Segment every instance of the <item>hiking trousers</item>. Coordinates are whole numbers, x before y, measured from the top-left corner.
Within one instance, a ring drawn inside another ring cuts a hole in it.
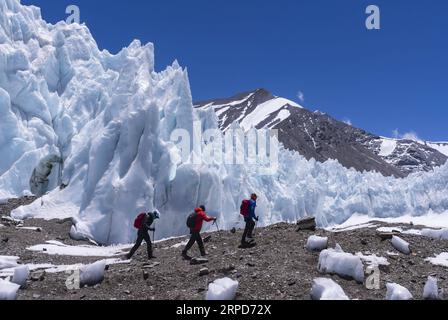
[[[153,255],[151,239],[147,231],[145,232],[140,232],[138,233],[138,237],[136,242],[130,253],[128,255],[128,259],[132,258],[132,257],[142,244],[143,240],[146,242],[147,246],[147,250],[148,258],[151,259]]]
[[[255,221],[254,221],[251,219],[247,219],[246,222],[246,226],[243,234],[242,241],[243,244],[246,243],[246,239],[247,237],[252,238],[253,236],[253,232],[255,228]]]
[[[205,256],[206,254],[204,245],[200,232],[192,232],[191,235],[190,239],[188,243],[183,252],[185,254],[191,249],[193,245],[197,242],[198,245],[202,256]]]

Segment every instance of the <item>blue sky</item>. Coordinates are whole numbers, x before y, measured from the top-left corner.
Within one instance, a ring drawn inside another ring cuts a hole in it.
[[[81,11],[81,21],[86,23],[101,47],[115,53],[135,39],[156,44],[156,67],[161,70],[175,59],[188,68],[194,100],[231,96],[240,92],[263,87],[278,95],[299,101],[298,93],[303,92],[303,105],[312,110],[321,110],[341,120],[350,120],[354,125],[381,135],[392,136],[395,129],[401,134],[415,132],[422,140],[448,140],[447,120],[448,112],[448,0],[368,0],[278,0],[274,1],[248,0],[129,0],[125,1],[87,0],[22,0],[22,4],[33,4],[41,7],[44,18],[51,23],[66,19],[65,8],[70,4],[78,5]],[[379,5],[381,12],[381,31],[368,31],[365,27],[365,8],[371,4]]]

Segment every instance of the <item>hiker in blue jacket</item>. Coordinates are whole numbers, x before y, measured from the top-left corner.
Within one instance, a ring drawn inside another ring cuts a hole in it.
[[[258,196],[256,194],[252,194],[251,197],[249,205],[249,214],[245,219],[246,226],[243,234],[242,241],[242,245],[250,244],[254,241],[253,237],[253,233],[255,226],[255,221],[258,221],[259,219],[256,215],[257,200]]]

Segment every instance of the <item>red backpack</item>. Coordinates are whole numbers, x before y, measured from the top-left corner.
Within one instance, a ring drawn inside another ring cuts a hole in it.
[[[147,213],[142,213],[138,215],[134,222],[134,226],[136,229],[140,229],[142,225],[143,219],[145,218],[146,214]]]
[[[248,217],[250,213],[250,201],[248,200],[243,200],[240,209],[240,214],[245,217]]]

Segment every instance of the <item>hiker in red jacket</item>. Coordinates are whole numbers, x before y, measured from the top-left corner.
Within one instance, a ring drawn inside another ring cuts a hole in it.
[[[191,237],[187,245],[182,253],[183,258],[187,260],[192,259],[188,256],[188,252],[197,241],[202,256],[206,256],[206,252],[202,238],[200,234],[204,221],[209,222],[216,221],[218,218],[207,216],[205,206],[201,206],[195,210],[195,214],[191,215],[189,219],[194,219],[193,223],[190,228]]]

